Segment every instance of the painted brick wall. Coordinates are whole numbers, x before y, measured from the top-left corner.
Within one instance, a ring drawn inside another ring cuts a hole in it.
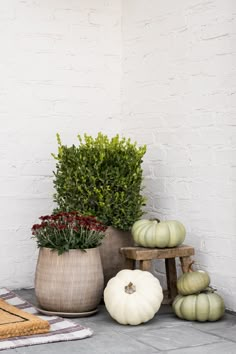
[[[153,0],[126,0],[122,1],[106,0],[44,0],[26,1],[10,0],[0,3],[0,42],[1,46],[0,67],[0,231],[1,242],[0,253],[0,285],[15,288],[32,286],[37,252],[34,241],[30,239],[30,228],[39,216],[52,210],[52,171],[55,165],[50,153],[56,151],[55,132],[60,132],[64,142],[70,144],[76,141],[76,134],[86,132],[93,134],[101,130],[109,134],[121,133],[149,146],[144,162],[145,180],[145,193],[148,197],[147,213],[165,219],[180,219],[187,227],[187,242],[196,248],[196,264],[211,274],[212,283],[224,297],[228,308],[236,310],[236,279],[234,270],[236,265],[236,249],[235,232],[236,228],[235,207],[236,181],[235,168],[236,146],[235,100],[236,52],[235,28],[236,6],[233,0],[218,0],[208,1],[184,0],[180,2]],[[163,281],[163,266],[160,262],[156,267]]]
[[[0,44],[1,50],[0,63],[0,233],[1,244],[0,249],[0,285],[15,288],[32,286],[37,252],[35,243],[31,238],[31,227],[38,217],[52,210],[52,172],[55,166],[51,153],[57,150],[55,134],[60,132],[64,143],[71,144],[76,141],[76,134],[86,132],[93,134],[101,130],[108,134],[117,133],[120,129],[121,32],[121,9],[119,1],[105,0],[40,0],[30,1],[9,0],[0,2]]]
[[[183,222],[187,229],[186,243],[194,246],[196,250],[196,266],[210,272],[212,283],[224,297],[228,308],[236,310],[236,177],[235,169],[236,159],[236,2],[232,0],[199,1],[195,0],[174,1],[148,0],[124,0],[123,32],[124,46],[122,107],[124,131],[139,142],[147,144],[148,150],[144,161],[145,179],[145,192],[148,197],[147,211],[149,215],[167,219],[177,219]],[[156,272],[163,272],[163,264],[156,264]]]

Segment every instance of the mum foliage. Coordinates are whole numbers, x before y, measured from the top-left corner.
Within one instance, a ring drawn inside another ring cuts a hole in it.
[[[40,217],[41,223],[33,225],[32,230],[33,238],[36,239],[38,247],[45,247],[55,249],[60,254],[71,249],[82,249],[82,250],[99,246],[105,234],[106,227],[93,216],[84,216],[77,212],[61,212],[56,214],[43,216]]]

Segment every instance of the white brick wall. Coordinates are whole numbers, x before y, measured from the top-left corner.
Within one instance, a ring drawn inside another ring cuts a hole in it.
[[[187,226],[187,242],[196,248],[196,264],[211,274],[212,283],[224,297],[228,308],[236,311],[236,279],[234,270],[236,265],[236,223],[235,212],[236,178],[235,171],[236,143],[235,102],[236,54],[236,6],[233,0],[213,0],[209,1],[185,0],[180,2],[153,0],[41,0],[29,1],[9,0],[0,2],[0,128],[0,235],[1,239],[0,256],[0,285],[15,288],[32,286],[37,252],[35,243],[31,238],[30,228],[39,216],[52,210],[52,171],[55,165],[50,153],[56,151],[55,132],[60,132],[64,142],[70,144],[76,141],[76,134],[86,132],[93,134],[102,131],[109,134],[121,133],[149,146],[144,163],[148,215],[156,215],[164,219],[179,219]],[[163,272],[163,265],[159,261],[158,270]]]
[[[235,170],[236,146],[236,3],[232,0],[221,1],[217,0],[208,1],[186,0],[180,2],[155,0],[124,0],[123,30],[124,42],[124,70],[122,100],[123,126],[125,133],[140,142],[148,144],[148,151],[145,158],[145,191],[148,197],[147,212],[151,215],[156,215],[163,219],[178,219],[186,225],[187,231],[186,242],[196,248],[196,266],[210,272],[212,284],[223,296],[229,309],[236,310],[236,276],[235,272],[236,262],[236,175]],[[163,265],[158,264],[156,271],[163,270]]]
[[[9,0],[0,2],[0,124],[0,236],[1,240],[0,255],[0,286],[7,286],[11,288],[29,287],[33,285],[34,272],[37,253],[35,241],[31,239],[31,225],[37,221],[38,217],[52,210],[52,172],[55,166],[51,153],[56,151],[56,132],[61,133],[63,142],[70,144],[76,141],[77,133],[96,133],[101,130],[108,134],[114,134],[120,131],[121,30],[121,11],[120,2],[109,0],[40,0],[30,1]]]

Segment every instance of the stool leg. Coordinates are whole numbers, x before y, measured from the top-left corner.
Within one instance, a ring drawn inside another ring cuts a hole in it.
[[[189,267],[192,263],[193,262],[190,256],[186,256],[184,257],[180,257],[181,266],[183,274],[184,273],[185,273],[189,271]]]
[[[135,269],[135,260],[126,258],[125,261],[125,269],[129,269],[131,270]]]
[[[168,297],[171,301],[172,302],[177,294],[177,286],[176,288],[177,278],[176,267],[175,258],[168,258],[170,259],[165,259],[166,273],[167,283],[168,293]]]
[[[151,269],[151,260],[140,260],[140,270],[146,271],[150,271]]]

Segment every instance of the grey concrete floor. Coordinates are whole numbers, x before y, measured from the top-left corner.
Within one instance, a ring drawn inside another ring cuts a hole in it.
[[[172,311],[170,306],[163,305],[160,310],[156,315],[154,319],[145,324],[137,326],[124,326],[117,323],[111,318],[103,305],[100,305],[98,313],[94,316],[74,319],[73,320],[86,327],[90,327],[94,332],[93,336],[89,338],[76,341],[63,342],[25,347],[2,351],[5,354],[11,354],[15,353],[22,354],[40,353],[55,354],[67,353],[106,354],[120,354],[124,353],[147,354],[161,353],[182,354],[236,354],[236,314],[226,313],[222,319],[216,322],[208,322],[204,323],[184,321],[176,318]],[[36,304],[36,302],[33,290],[20,290],[15,292],[31,303]]]

